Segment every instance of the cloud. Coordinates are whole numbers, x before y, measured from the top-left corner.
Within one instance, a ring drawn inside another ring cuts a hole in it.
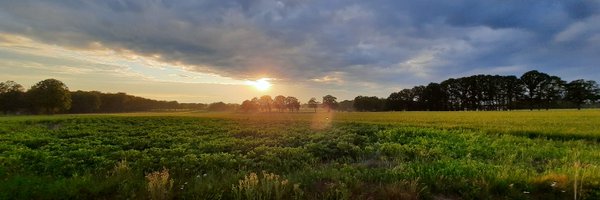
[[[422,84],[432,81],[440,81],[452,75],[470,75],[474,68],[479,71],[502,72],[508,71],[518,73],[534,68],[549,72],[565,72],[564,67],[579,67],[582,72],[569,72],[567,77],[600,75],[586,73],[586,69],[593,72],[600,58],[594,56],[599,49],[598,22],[600,14],[598,1],[518,1],[514,0],[500,1],[465,0],[455,1],[405,1],[387,0],[375,1],[343,0],[321,1],[312,0],[202,1],[189,0],[173,1],[136,1],[130,0],[80,1],[63,0],[33,1],[24,0],[18,1],[0,0],[0,30],[6,34],[23,36],[45,44],[78,49],[92,50],[100,48],[111,49],[117,54],[140,56],[154,61],[142,65],[163,67],[164,62],[190,73],[197,72],[214,74],[239,80],[273,77],[282,82],[295,82],[352,91],[369,92],[370,88]],[[188,79],[194,76],[177,71],[173,77]],[[12,38],[0,38],[0,41],[8,41]]]

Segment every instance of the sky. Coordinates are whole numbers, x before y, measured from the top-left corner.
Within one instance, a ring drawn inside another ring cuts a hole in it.
[[[391,92],[452,78],[481,74],[520,75],[529,70],[537,70],[561,77],[565,80],[584,79],[599,80],[600,74],[600,0],[426,0],[412,1],[390,0],[288,0],[284,1],[264,0],[144,0],[46,0],[42,1],[18,0],[0,0],[0,81],[13,80],[27,87],[47,78],[55,78],[62,81],[72,90],[93,90],[107,92],[121,92],[154,99],[209,103],[219,101],[235,103],[261,95],[276,95],[295,96],[305,103],[311,97],[321,97],[329,93],[341,100],[361,95],[387,97]],[[272,84],[271,90],[259,91],[249,83],[260,79],[267,80]]]

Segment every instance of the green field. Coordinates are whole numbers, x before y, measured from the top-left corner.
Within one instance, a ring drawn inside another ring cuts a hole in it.
[[[600,199],[600,110],[553,110],[546,111],[476,112],[312,113],[258,113],[254,114],[232,113],[141,113],[110,115],[68,115],[0,117],[0,199],[288,199]]]

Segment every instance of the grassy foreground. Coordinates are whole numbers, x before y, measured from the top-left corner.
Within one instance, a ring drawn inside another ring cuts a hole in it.
[[[0,199],[283,199],[596,199],[600,199],[600,110],[560,110],[555,111],[473,112],[320,113],[262,113],[258,114],[224,113],[142,113],[115,115],[76,115],[0,117]]]

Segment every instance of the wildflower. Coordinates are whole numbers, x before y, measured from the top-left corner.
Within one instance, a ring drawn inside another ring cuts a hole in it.
[[[557,182],[556,181],[552,182],[553,183],[549,186],[553,187],[556,187]]]

